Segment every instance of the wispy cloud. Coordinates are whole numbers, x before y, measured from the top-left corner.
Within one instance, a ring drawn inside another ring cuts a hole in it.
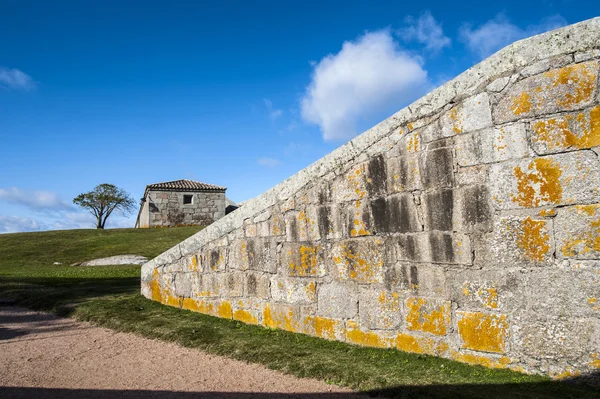
[[[257,159],[257,163],[262,166],[272,168],[282,165],[282,161],[272,158],[266,157],[262,157]]]
[[[417,18],[413,16],[409,16],[405,18],[406,27],[397,31],[403,40],[408,41],[415,40],[425,46],[425,50],[436,52],[440,51],[444,47],[450,46],[451,42],[450,38],[444,35],[442,25],[436,21],[429,11],[426,11]]]
[[[20,232],[37,231],[44,230],[48,227],[34,219],[26,217],[8,216],[0,215],[0,233],[9,233]]]
[[[356,125],[360,119],[373,117],[382,107],[397,104],[397,110],[407,102],[416,98],[424,92],[427,85],[427,72],[423,69],[421,59],[402,50],[394,40],[389,29],[366,33],[354,41],[343,42],[342,49],[336,54],[329,54],[314,65],[311,81],[301,101],[302,118],[307,122],[319,125],[325,140],[342,140],[351,138],[357,134]]]
[[[72,210],[73,206],[62,200],[57,193],[46,191],[36,191],[24,190],[14,187],[9,188],[0,188],[0,201],[4,201],[24,206],[36,211],[43,210],[53,210],[57,211],[62,210]]]
[[[274,120],[281,116],[283,112],[279,109],[274,108],[273,104],[271,100],[265,98],[263,101],[268,113],[270,120]]]
[[[461,39],[471,51],[475,53],[481,58],[485,58],[503,47],[521,39],[565,26],[567,22],[564,17],[558,14],[544,19],[539,23],[522,28],[510,22],[508,18],[503,14],[499,14],[494,19],[490,20],[475,28],[469,24],[465,24],[460,28],[459,35]]]
[[[0,66],[0,88],[12,90],[30,90],[35,88],[35,83],[31,77],[25,73],[17,69],[13,68],[9,68]]]

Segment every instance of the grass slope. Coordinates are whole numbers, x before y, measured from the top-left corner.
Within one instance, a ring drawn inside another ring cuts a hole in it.
[[[87,267],[53,266],[54,261],[68,264],[100,257],[129,253],[152,257],[196,232],[197,228],[170,229],[135,230],[131,229],[99,231],[86,230],[0,235],[0,297],[15,299],[21,305],[71,316],[117,330],[174,342],[215,354],[261,364],[301,377],[317,378],[384,397],[486,398],[585,398],[600,397],[594,388],[550,381],[544,376],[529,376],[506,370],[494,370],[462,364],[450,360],[389,350],[359,347],[339,342],[333,342],[298,334],[252,326],[161,305],[139,296],[139,266]]]

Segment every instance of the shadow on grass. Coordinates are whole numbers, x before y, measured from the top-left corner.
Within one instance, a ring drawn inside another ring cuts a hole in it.
[[[522,398],[524,390],[529,393],[527,397],[538,392],[537,398],[600,398],[600,393],[590,391],[571,396],[551,393],[553,386],[565,383],[549,382],[514,384],[470,384],[448,385],[400,386],[388,389],[369,391],[358,393],[296,393],[292,394],[282,393],[232,392],[215,392],[197,391],[193,392],[150,390],[70,389],[16,387],[0,387],[0,397],[13,398],[34,398],[39,399],[60,397],[61,398],[120,398],[145,399],[149,398],[168,399],[183,398],[251,399],[347,399],[365,397],[394,398],[462,398],[466,399],[477,398]]]
[[[97,298],[108,296],[138,293],[140,284],[139,277],[115,278],[71,278],[49,277],[0,277],[0,297],[13,300],[20,305],[34,310],[49,311],[61,316],[70,316],[78,304]]]

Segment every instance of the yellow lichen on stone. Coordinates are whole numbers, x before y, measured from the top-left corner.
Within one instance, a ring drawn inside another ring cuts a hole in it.
[[[290,276],[306,276],[313,275],[317,274],[318,270],[318,253],[321,249],[320,246],[315,247],[306,245],[302,245],[299,250],[300,252],[300,263],[296,264],[293,260],[289,262],[288,268]],[[289,254],[291,255],[291,251]]]
[[[443,342],[437,342],[431,338],[419,337],[404,333],[399,333],[396,337],[394,342],[396,349],[406,352],[422,354],[435,355],[439,356],[444,354],[448,349],[448,345]]]
[[[227,301],[223,301],[220,305],[217,310],[217,315],[222,318],[232,318],[232,313],[233,315],[231,303]]]
[[[247,324],[257,325],[258,323],[258,319],[248,311],[243,309],[238,309],[233,312],[233,319],[236,320],[243,322]]]
[[[322,338],[332,340],[344,340],[345,331],[343,327],[343,321],[316,316],[306,316],[305,321],[306,331],[310,334]],[[335,333],[342,334],[341,338]]]
[[[420,146],[419,137],[417,134],[413,134],[407,141],[406,148],[407,152],[412,153],[419,151]]]
[[[568,91],[562,96],[556,98],[556,104],[562,108],[567,108],[590,101],[592,96],[597,76],[597,63],[591,62],[567,66],[562,68],[548,71],[543,74],[543,77],[550,78],[554,87],[562,85],[574,86],[574,93]]]
[[[421,331],[431,333],[437,335],[445,335],[450,324],[450,303],[445,301],[440,304],[430,303],[427,299],[421,298],[409,298],[407,301],[408,314],[406,315],[407,329],[413,331]]]
[[[512,102],[512,106],[511,108],[514,114],[519,115],[530,112],[532,107],[531,100],[531,95],[526,92],[522,92],[517,96],[513,98]]]
[[[600,217],[597,219],[589,222],[589,228],[579,232],[574,232],[564,243],[561,248],[562,254],[566,257],[573,257],[577,254],[586,254],[592,251],[600,252]],[[600,215],[600,204],[594,204],[592,205],[584,205],[576,206],[575,208],[578,214],[586,213],[589,216],[595,216],[597,211]]]
[[[337,248],[336,253],[333,258],[338,270],[340,276],[367,283],[379,282],[383,265],[383,259],[376,249],[365,249],[364,252],[354,248],[350,245],[344,243]],[[381,245],[381,241],[377,240],[377,245]]]
[[[589,118],[583,111],[576,115],[568,114],[563,116],[535,122],[532,126],[534,135],[533,140],[540,143],[544,144],[547,149],[551,151],[573,148],[578,149],[585,149],[600,146],[600,105],[589,111]],[[581,131],[580,135],[576,135],[577,131]]]
[[[508,321],[506,315],[486,314],[479,312],[457,312],[463,316],[458,322],[458,332],[462,339],[463,343],[462,347],[468,349],[487,352],[504,353],[506,349],[506,338],[508,334]]]
[[[523,250],[526,257],[530,260],[537,262],[543,261],[546,255],[550,252],[549,237],[547,233],[547,222],[543,220],[536,221],[528,217],[522,223],[522,231],[517,236],[517,246]]]
[[[590,355],[591,359],[592,359],[589,364],[592,368],[600,369],[600,355],[597,353],[593,353],[591,354]]]
[[[363,346],[386,348],[390,347],[391,341],[388,337],[384,337],[373,331],[362,331],[357,323],[351,320],[348,320],[346,328],[346,332],[347,342]]]
[[[562,200],[562,187],[560,181],[562,173],[560,166],[557,162],[551,159],[543,158],[536,158],[528,166],[527,171],[523,171],[520,166],[514,167],[514,174],[517,180],[518,195],[511,194],[512,201],[523,207],[537,207],[546,203],[556,204]]]
[[[262,321],[264,326],[271,328],[281,329],[292,332],[298,332],[299,328],[298,323],[294,319],[294,315],[293,310],[291,307],[286,310],[288,311],[273,311],[268,303],[266,304],[263,311],[263,319]]]
[[[469,353],[464,353],[453,351],[451,357],[454,360],[464,363],[476,365],[480,365],[489,368],[493,368],[500,369],[507,368],[511,362],[510,358],[503,356],[498,359]]]
[[[462,122],[460,119],[458,109],[456,106],[454,109],[453,107],[449,114],[450,119],[453,121],[453,130],[455,134],[459,134],[463,132],[463,129]]]

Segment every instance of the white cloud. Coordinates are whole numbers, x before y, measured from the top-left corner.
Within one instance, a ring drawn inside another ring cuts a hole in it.
[[[450,38],[444,35],[441,24],[436,21],[429,11],[422,13],[418,19],[412,16],[408,16],[405,20],[407,27],[398,31],[402,38],[407,41],[414,40],[425,45],[425,49],[433,52],[437,52],[443,48],[449,46],[451,42]]]
[[[272,101],[268,99],[263,99],[264,104],[267,109],[269,117],[269,118],[273,120],[276,119],[282,115],[282,110],[274,108]]]
[[[71,205],[63,201],[56,193],[47,191],[34,191],[24,190],[14,187],[9,188],[0,188],[0,199],[15,204],[22,205],[34,210],[65,210],[74,209]]]
[[[275,159],[266,157],[262,157],[257,159],[257,162],[259,165],[271,168],[276,167],[282,164],[283,163],[279,160]]]
[[[558,14],[543,20],[538,24],[532,25],[522,28],[512,23],[503,15],[499,14],[492,20],[488,21],[476,28],[468,24],[461,26],[459,34],[462,41],[464,41],[469,49],[483,58],[488,56],[507,45],[524,38],[565,26],[567,22],[563,17]]]
[[[23,72],[17,69],[12,68],[8,68],[0,66],[0,87],[4,87],[5,89],[20,90],[27,90],[35,88],[35,83],[31,77]]]
[[[305,121],[319,125],[325,140],[338,140],[351,138],[356,135],[356,124],[361,119],[373,118],[384,108],[399,109],[410,100],[417,98],[423,93],[427,83],[427,73],[422,67],[420,59],[401,50],[388,30],[367,33],[356,40],[344,42],[341,50],[336,54],[330,54],[314,65],[312,79],[301,101],[302,116]]]
[[[19,232],[36,231],[45,230],[47,226],[43,225],[38,221],[34,219],[26,217],[8,216],[0,215],[0,233],[10,233]]]

